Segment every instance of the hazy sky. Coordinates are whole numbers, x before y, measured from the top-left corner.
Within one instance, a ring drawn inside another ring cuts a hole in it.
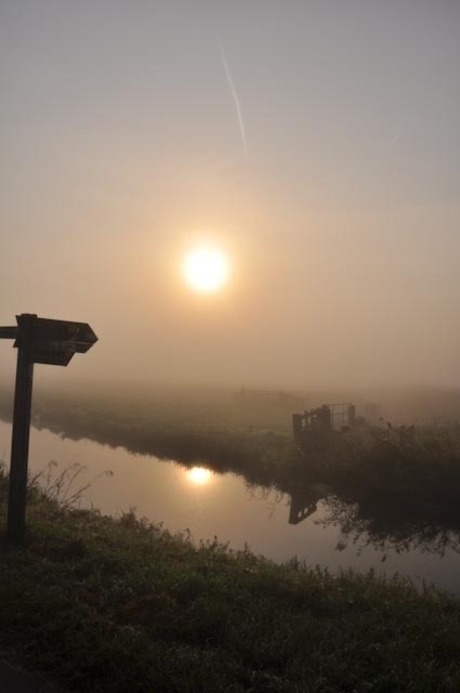
[[[101,340],[89,353],[72,360],[65,375],[229,381],[239,386],[262,382],[293,385],[460,384],[460,2],[456,0],[250,0],[229,2],[188,0],[2,0],[0,7],[1,142],[0,325],[14,324],[16,313],[35,312],[40,316],[89,322]],[[183,253],[205,239],[223,247],[232,259],[232,277],[226,290],[205,297],[186,287],[179,270]],[[14,370],[15,354],[9,342],[2,342],[0,361],[8,372]],[[52,367],[36,367],[51,377]]]

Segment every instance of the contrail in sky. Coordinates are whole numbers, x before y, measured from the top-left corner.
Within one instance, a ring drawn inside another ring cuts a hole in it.
[[[239,126],[240,131],[243,144],[245,159],[248,155],[246,132],[242,115],[241,105],[231,74],[222,42],[217,38],[220,51],[222,64],[224,68],[232,96],[235,104]]]

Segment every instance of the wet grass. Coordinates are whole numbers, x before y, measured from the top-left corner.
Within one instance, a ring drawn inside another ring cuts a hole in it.
[[[212,691],[358,692],[379,691],[460,691],[460,603],[432,591],[419,595],[409,584],[349,573],[333,577],[327,571],[293,562],[280,566],[246,552],[233,553],[217,542],[195,545],[188,536],[171,534],[128,513],[115,520],[60,505],[59,498],[50,499],[35,487],[29,490],[27,539],[22,549],[0,544],[0,649],[12,648],[28,667],[63,685],[67,691],[187,692]],[[0,520],[4,525],[7,480],[3,470],[0,475]]]

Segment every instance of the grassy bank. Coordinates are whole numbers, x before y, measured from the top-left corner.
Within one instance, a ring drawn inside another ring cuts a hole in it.
[[[0,591],[0,651],[12,648],[28,667],[60,683],[69,691],[185,692],[200,691],[331,691],[460,691],[460,604],[434,592],[419,596],[409,585],[350,574],[334,577],[321,570],[292,564],[279,566],[246,552],[232,553],[217,543],[195,546],[188,537],[171,535],[158,526],[151,526],[128,514],[115,521],[93,513],[66,509],[32,488],[29,500],[27,542],[20,550],[1,544]],[[6,477],[0,474],[0,510],[2,527],[5,521]]]

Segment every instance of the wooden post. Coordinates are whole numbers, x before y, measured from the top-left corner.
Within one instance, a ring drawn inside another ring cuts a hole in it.
[[[18,352],[14,404],[9,493],[7,528],[7,539],[12,542],[20,543],[24,540],[27,485],[27,476],[29,441],[33,377],[33,363],[31,354],[32,340],[32,328],[37,316],[32,314],[23,314],[17,317],[18,325]]]

